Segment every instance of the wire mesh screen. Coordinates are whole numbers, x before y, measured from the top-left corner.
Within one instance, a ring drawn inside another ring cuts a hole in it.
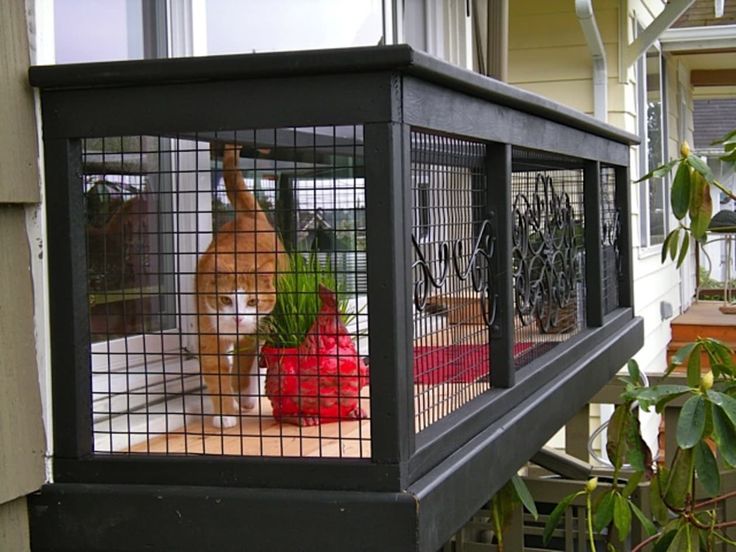
[[[368,405],[368,330],[363,151],[363,131],[360,125],[237,131],[169,137],[151,136],[88,139],[83,142],[83,183],[87,217],[86,224],[94,446],[96,453],[194,454],[272,456],[371,457]]]
[[[516,147],[512,152],[512,245],[515,315],[515,366],[524,365],[580,331],[585,326],[584,252],[583,245],[584,216],[583,201],[583,169],[580,161],[569,157]]]
[[[414,330],[413,359],[415,390],[415,428],[419,432],[490,388],[489,325],[489,272],[492,243],[485,213],[487,181],[485,170],[486,149],[484,144],[446,136],[441,136],[413,130],[411,134],[411,181],[414,302],[413,326]]]
[[[604,313],[609,313],[620,306],[620,300],[619,291],[622,274],[621,260],[619,246],[619,238],[621,230],[620,209],[616,204],[616,176],[614,167],[602,166],[600,176],[601,216],[601,234],[602,256],[603,286]]]

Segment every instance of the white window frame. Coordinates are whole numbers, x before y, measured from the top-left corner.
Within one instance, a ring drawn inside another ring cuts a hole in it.
[[[640,245],[645,252],[649,250],[658,251],[667,233],[669,226],[669,215],[668,176],[655,180],[648,180],[641,184],[639,189],[640,217]],[[639,170],[641,177],[656,167],[650,166],[648,151],[649,147],[649,134],[647,124],[647,69],[646,64],[647,52],[637,60],[637,117],[638,131],[641,138],[641,143],[639,147]],[[660,105],[661,163],[665,162],[667,158],[667,142],[668,138],[667,123],[666,64],[658,43],[650,47],[650,52],[654,49],[658,51],[660,90]],[[652,225],[649,201],[650,190],[653,185],[662,186],[663,237],[661,241],[652,241],[651,233]]]

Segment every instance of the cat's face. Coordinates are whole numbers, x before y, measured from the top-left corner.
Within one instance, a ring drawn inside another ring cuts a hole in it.
[[[214,295],[209,295],[206,299],[208,314],[212,327],[217,329],[219,334],[254,334],[265,316],[272,312],[275,302],[275,294],[259,290],[257,294],[240,288],[230,291],[221,291]]]
[[[234,276],[221,274],[216,277],[208,280],[210,284],[199,290],[200,294],[204,292],[203,300],[204,314],[208,319],[210,327],[220,335],[244,335],[257,333],[258,327],[263,320],[274,308],[276,301],[276,294],[273,282],[274,278],[270,275],[250,274]]]

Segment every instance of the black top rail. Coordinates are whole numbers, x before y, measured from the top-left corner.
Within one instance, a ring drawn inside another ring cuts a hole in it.
[[[411,75],[509,107],[554,121],[599,136],[631,145],[640,143],[639,137],[573,109],[556,103],[544,97],[455,66],[405,45],[216,56],[183,58],[72,64],[30,67],[29,72],[30,84],[43,90],[62,89],[88,89],[137,85],[154,85],[167,84],[345,73],[360,73],[380,71],[396,71]]]

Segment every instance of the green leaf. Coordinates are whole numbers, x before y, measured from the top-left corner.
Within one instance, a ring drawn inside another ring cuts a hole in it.
[[[699,241],[704,241],[712,213],[712,202],[708,181],[697,171],[692,174],[690,205],[689,212],[691,221],[690,228],[694,238]]]
[[[661,406],[674,399],[684,394],[693,391],[690,387],[682,385],[659,385],[645,388],[634,394],[635,399],[638,400],[643,409],[648,409],[649,405],[655,404]]]
[[[511,480],[512,483],[517,496],[521,501],[524,506],[533,516],[534,520],[538,520],[538,514],[534,500],[522,478],[517,475],[514,475]]]
[[[695,171],[695,173],[700,175],[706,182],[711,183],[713,182],[714,178],[712,171],[708,165],[700,158],[691,152],[687,157],[687,162]]]
[[[640,369],[638,364],[636,360],[630,359],[627,363],[627,369],[632,382],[637,385],[642,382]]]
[[[678,448],[673,461],[664,496],[666,504],[671,505],[676,508],[683,508],[685,504],[687,494],[690,492],[693,470],[693,448],[687,449]]]
[[[649,495],[650,499],[650,506],[652,514],[659,524],[664,525],[668,520],[668,509],[663,500],[662,489],[666,487],[667,483],[667,477],[668,471],[665,469],[659,471],[652,479],[650,485],[650,491]]]
[[[675,229],[668,233],[662,245],[661,256],[661,260],[660,258],[661,263],[665,263],[667,259],[667,256],[670,251],[671,247],[671,243],[676,239],[679,229]]]
[[[608,437],[606,445],[606,453],[616,469],[620,469],[624,462],[627,452],[627,442],[626,438],[627,426],[629,422],[630,414],[628,402],[616,406],[610,419],[607,431]]]
[[[656,527],[652,521],[639,509],[633,501],[629,501],[629,505],[632,511],[638,520],[647,536],[651,536],[657,533]]]
[[[656,542],[652,552],[668,552],[669,548],[677,533],[677,530],[672,530],[663,534]]]
[[[725,143],[730,141],[736,138],[736,130],[732,130],[727,133],[722,137],[719,139],[715,140],[710,144],[713,145],[717,145]]]
[[[697,342],[691,353],[688,360],[687,373],[687,381],[689,386],[696,387],[699,385],[701,374],[701,353],[702,345]]]
[[[720,160],[732,165],[736,164],[736,149],[732,149],[729,153],[718,158],[720,159]]]
[[[595,532],[598,533],[610,524],[613,518],[614,501],[615,491],[609,489],[603,496],[595,511],[593,519],[593,527]]]
[[[678,227],[670,233],[674,235],[669,245],[669,253],[671,260],[675,260],[677,254],[679,241],[679,237],[680,231]]]
[[[681,159],[674,159],[654,169],[639,179],[633,182],[638,183],[651,178],[660,178],[667,175],[675,165],[679,163]]]
[[[651,466],[652,460],[651,452],[648,446],[641,436],[640,423],[637,415],[632,413],[629,417],[626,427],[626,442],[627,448],[626,457],[631,467],[637,471],[643,472]]]
[[[613,514],[614,524],[617,530],[619,538],[622,542],[625,540],[629,533],[631,528],[631,512],[628,501],[619,494],[616,494],[614,500]]]
[[[543,541],[544,545],[547,545],[551,537],[554,530],[559,523],[561,517],[572,501],[578,496],[584,494],[584,491],[568,495],[556,506],[550,515],[544,529],[543,536]]]
[[[685,232],[683,238],[682,244],[681,246],[680,253],[677,260],[676,267],[679,268],[681,267],[686,257],[688,250],[690,241],[690,237],[689,233]]]
[[[678,349],[672,357],[667,372],[671,372],[674,367],[682,365],[687,359],[697,343],[695,342],[691,342]]]
[[[702,438],[705,426],[705,400],[702,395],[696,395],[687,400],[683,406],[679,415],[677,427],[676,437],[678,445],[684,449],[690,449],[696,445]]]
[[[727,464],[732,467],[736,467],[736,429],[723,411],[719,408],[712,408],[713,428],[713,435],[720,453]]]
[[[718,364],[721,371],[728,374],[733,375],[736,370],[736,365],[733,360],[734,350],[726,344],[714,338],[706,338],[703,342],[705,348],[717,359],[711,363],[714,364]]]
[[[689,552],[689,544],[690,540],[689,525],[685,524],[680,526],[674,538],[671,542],[667,549],[666,548],[667,552]]]
[[[701,441],[696,446],[694,452],[695,469],[700,482],[709,497],[713,497],[719,494],[720,490],[720,476],[717,462],[710,448],[706,443]]]
[[[491,499],[491,513],[494,529],[498,536],[499,540],[503,540],[503,532],[508,528],[515,506],[518,502],[518,498],[512,484],[509,480]]]
[[[707,396],[710,401],[721,409],[727,416],[730,420],[732,425],[736,425],[736,399],[726,394],[711,389],[707,392]]]
[[[679,165],[675,176],[671,190],[671,204],[673,209],[673,213],[678,220],[682,220],[688,212],[690,197],[690,168],[686,162],[682,161]]]
[[[627,482],[621,493],[625,498],[629,498],[636,489],[642,478],[644,472],[638,471],[633,473]]]

